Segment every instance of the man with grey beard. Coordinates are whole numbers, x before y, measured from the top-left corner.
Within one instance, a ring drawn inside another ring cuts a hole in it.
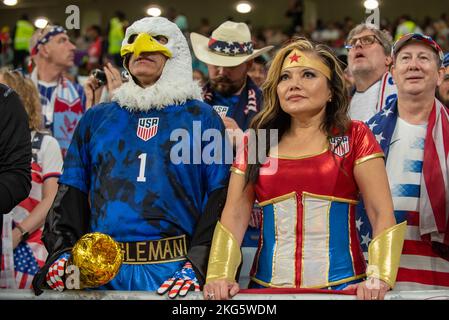
[[[353,76],[355,84],[355,92],[352,97],[349,110],[350,117],[354,120],[366,121],[378,112],[383,109],[386,104],[396,97],[397,90],[390,73],[388,72],[391,61],[390,53],[391,51],[391,36],[386,32],[379,30],[375,25],[369,24],[360,24],[351,30],[347,39],[348,57],[348,66],[349,70]]]
[[[260,110],[262,106],[262,95],[260,90],[254,83],[247,74],[253,63],[253,59],[270,50],[272,45],[258,50],[254,49],[249,28],[245,23],[226,21],[214,30],[210,38],[204,36],[197,33],[191,33],[191,40],[194,53],[199,60],[207,64],[210,82],[205,86],[203,94],[205,102],[211,105],[221,116],[227,129],[246,131],[252,119]]]

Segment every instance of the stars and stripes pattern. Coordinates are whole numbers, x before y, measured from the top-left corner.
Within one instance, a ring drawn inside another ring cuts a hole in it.
[[[430,115],[426,131],[426,137],[415,142],[411,147],[415,149],[422,149],[424,154],[423,161],[406,160],[403,164],[403,169],[408,172],[421,174],[420,184],[418,188],[414,185],[392,185],[392,195],[419,198],[419,211],[408,211],[401,208],[395,208],[395,215],[397,224],[407,220],[407,228],[395,290],[410,290],[447,289],[449,285],[449,262],[441,257],[432,247],[431,242],[438,242],[444,245],[448,245],[449,236],[448,215],[449,206],[448,197],[449,116],[443,105],[436,99]],[[384,152],[387,159],[390,147],[396,142],[391,140],[398,120],[397,102],[396,100],[367,122]],[[367,257],[368,247],[373,237],[371,227],[362,203],[357,207],[358,215],[356,223],[365,257]]]
[[[13,229],[17,225],[21,225],[33,212],[42,199],[43,189],[43,185],[46,179],[59,177],[62,166],[62,158],[59,147],[55,139],[45,134],[35,133],[32,139],[31,183],[32,185],[29,196],[13,209],[9,228]],[[21,289],[30,288],[33,278],[38,271],[45,263],[48,253],[41,239],[42,235],[43,226],[30,233],[28,240],[20,243],[13,252],[12,245],[2,256],[2,269],[14,270],[14,274],[8,274],[8,278],[15,277],[16,287]],[[14,258],[7,259],[7,267],[5,264],[5,259],[6,255]]]
[[[445,107],[437,100],[429,117],[424,153],[423,170],[421,193],[420,212],[420,228],[422,234],[430,235],[430,240],[442,243],[449,246],[449,225],[448,221],[449,213],[449,168],[448,164],[449,160],[448,156],[449,152],[449,116]]]
[[[200,291],[199,283],[194,270],[190,262],[186,262],[182,269],[176,272],[173,277],[165,281],[159,288],[157,292],[162,295],[168,292],[169,298],[175,298],[178,294],[182,297],[186,296],[189,291]]]
[[[444,106],[436,99],[429,118],[426,137],[424,144],[424,158],[422,170],[420,197],[420,210],[421,220],[420,225],[421,235],[431,236],[431,240],[449,245],[449,226],[448,222],[449,212],[449,196],[448,192],[449,182],[448,170],[449,136],[449,116]],[[391,142],[391,138],[395,129],[398,115],[396,99],[390,105],[371,119],[368,124],[382,148],[387,158]]]
[[[234,42],[222,41],[212,38],[210,38],[208,45],[208,49],[216,53],[225,55],[229,56],[248,55],[252,54],[254,49],[252,42]]]
[[[20,243],[14,251],[14,258],[15,276],[17,285],[19,289],[27,289],[31,288],[32,281],[34,276],[38,271],[40,266],[39,266],[38,262],[34,256],[31,247],[26,243]]]

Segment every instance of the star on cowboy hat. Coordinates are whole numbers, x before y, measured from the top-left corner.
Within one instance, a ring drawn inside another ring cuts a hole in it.
[[[258,50],[254,49],[249,28],[245,23],[238,23],[230,21],[226,21],[213,31],[211,37],[209,38],[197,33],[192,32],[190,35],[193,51],[198,59],[207,64],[225,67],[231,67],[236,66],[253,59],[272,49],[274,46],[268,46]]]

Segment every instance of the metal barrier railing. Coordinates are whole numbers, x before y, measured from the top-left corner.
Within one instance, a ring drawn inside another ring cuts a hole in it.
[[[59,292],[45,289],[43,294],[39,296],[35,296],[32,290],[22,290],[0,289],[0,300],[168,300],[168,296],[161,296],[153,292],[133,291],[98,291],[94,290],[88,291],[83,291],[67,290],[63,292]],[[341,294],[309,293],[281,294],[260,294],[244,293],[244,291],[234,297],[233,300],[329,300],[356,300],[354,295]],[[449,300],[449,290],[434,290],[430,291],[391,291],[386,294],[385,300]],[[179,298],[179,300],[203,300],[203,293],[193,292],[188,294],[185,298]]]

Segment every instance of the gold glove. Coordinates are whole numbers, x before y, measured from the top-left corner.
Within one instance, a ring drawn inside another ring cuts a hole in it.
[[[215,229],[210,253],[209,257],[206,283],[215,280],[222,279],[226,279],[230,281],[235,281],[238,268],[242,260],[240,247],[231,232],[226,229],[220,222],[218,222]]]
[[[371,242],[368,248],[368,262],[367,277],[377,278],[387,283],[392,288],[394,287],[396,279],[400,261],[407,224],[406,221],[396,225],[384,231]]]

